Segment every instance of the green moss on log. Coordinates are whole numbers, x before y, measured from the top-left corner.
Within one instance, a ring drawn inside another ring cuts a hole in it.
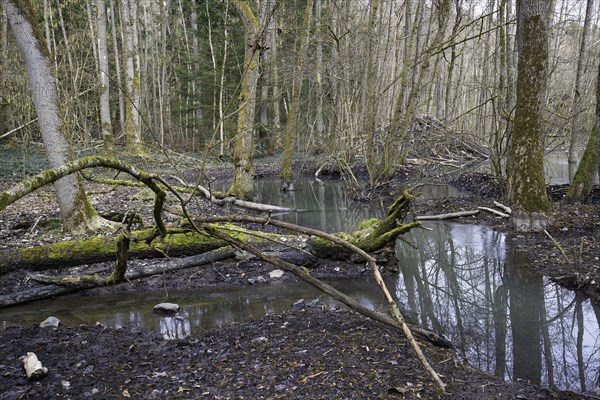
[[[420,222],[416,221],[405,223],[401,222],[407,217],[415,197],[405,191],[389,208],[386,218],[382,220],[374,218],[363,221],[359,224],[359,229],[350,235],[345,233],[337,233],[336,236],[342,238],[364,250],[370,252],[376,251],[383,248],[394,241],[398,235],[405,233],[411,229],[420,225]],[[345,258],[349,253],[340,246],[336,245],[325,239],[319,238],[314,238],[310,241],[313,248],[320,256],[324,256],[332,258]]]

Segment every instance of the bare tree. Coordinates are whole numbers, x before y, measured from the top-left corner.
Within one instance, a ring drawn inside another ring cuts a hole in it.
[[[572,123],[570,128],[569,147],[568,159],[569,167],[569,178],[572,180],[576,171],[577,157],[577,153],[576,148],[580,134],[579,130],[582,125],[583,99],[583,79],[585,64],[585,60],[587,56],[587,40],[591,23],[593,4],[593,0],[587,0],[583,27],[581,35],[581,42],[577,62],[576,79],[575,79],[571,118]]]
[[[304,68],[309,40],[309,30],[314,0],[307,0],[300,38],[300,48],[296,63],[292,90],[292,94],[284,138],[284,149],[281,170],[281,190],[286,191],[295,191],[293,183],[292,160],[293,146],[297,121],[299,112],[299,105],[302,85],[304,74]]]
[[[140,59],[138,43],[137,18],[137,5],[136,0],[121,0],[121,14],[123,29],[124,52],[126,71],[126,88],[127,98],[125,101],[125,124],[127,143],[127,152],[133,155],[146,155],[142,137],[140,109],[141,105],[140,88]]]
[[[258,34],[259,30],[258,20],[246,0],[235,0],[234,5],[243,23],[245,31],[245,44],[244,67],[239,97],[240,103],[238,114],[237,133],[235,138],[233,159],[234,165],[234,179],[228,193],[240,198],[246,198],[252,195],[254,189],[253,184],[254,167],[253,162],[253,130],[255,114],[257,79],[258,80],[259,46]]]
[[[100,107],[100,113],[101,135],[104,145],[104,151],[106,155],[112,155],[114,152],[114,139],[112,131],[112,124],[110,112],[110,104],[109,100],[110,96],[110,82],[108,56],[107,35],[106,22],[107,24],[106,13],[106,9],[105,0],[97,0],[97,36],[98,44],[99,78],[101,84]]]
[[[67,163],[71,160],[71,146],[70,142],[64,133],[63,123],[59,113],[55,79],[51,69],[50,59],[43,38],[38,34],[39,30],[35,23],[36,19],[33,12],[30,0],[22,1],[4,0],[4,7],[8,20],[24,61],[38,119],[50,166],[57,167]],[[100,218],[86,196],[85,191],[78,175],[71,175],[58,180],[55,184],[55,188],[63,223],[63,230],[72,233],[81,233],[87,231],[94,231],[107,223],[104,219]]]

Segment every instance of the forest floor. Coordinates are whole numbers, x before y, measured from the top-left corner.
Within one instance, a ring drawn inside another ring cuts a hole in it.
[[[9,327],[0,332],[0,399],[93,398],[105,399],[116,398],[161,399],[174,398],[243,399],[571,399],[585,397],[571,392],[558,392],[524,382],[505,382],[469,367],[451,350],[420,342],[429,361],[448,386],[445,392],[439,391],[400,332],[348,311],[304,304],[280,315],[271,315],[250,323],[241,323],[181,340],[166,340],[157,333],[91,326],[47,328],[31,327]],[[600,263],[600,196],[596,193],[587,205],[568,205],[558,201],[563,188],[553,188],[552,226],[548,230],[554,241],[544,233],[513,234],[505,221],[484,212],[459,222],[483,224],[505,232],[530,258],[530,266],[569,287],[583,290],[595,301],[599,301]],[[197,267],[170,274],[168,278],[152,277],[112,287],[96,288],[70,296],[146,291],[158,287],[166,289],[247,285],[249,277],[265,274],[273,268],[263,263],[245,259],[220,262],[209,268]],[[0,214],[0,248],[27,246],[63,239],[52,220],[57,214],[52,192],[44,189],[12,205]],[[436,214],[467,210],[482,206],[492,207],[493,200],[500,200],[492,178],[482,174],[462,174],[444,182],[468,193],[467,198],[417,199],[414,209],[417,215]],[[149,204],[138,188],[122,187],[115,190],[105,185],[88,184],[94,203],[101,211],[135,209],[144,215]],[[368,275],[364,266],[341,261],[324,261],[313,267],[313,274],[321,279]],[[27,352],[34,352],[49,370],[48,376],[38,381],[27,382],[20,359]],[[0,277],[0,295],[31,288],[37,284],[26,278],[26,270]],[[416,174],[416,170],[407,170],[377,192],[379,196],[396,195]],[[195,211],[210,214],[223,213],[220,208],[201,201]],[[257,175],[268,176],[274,172],[273,163],[257,164]],[[230,169],[212,169],[207,173],[216,179],[224,179]],[[296,169],[313,174],[318,165],[305,162]],[[110,262],[88,267],[97,270],[110,269]],[[365,172],[358,169],[355,174],[360,177]],[[0,188],[8,186],[9,182],[0,182]]]

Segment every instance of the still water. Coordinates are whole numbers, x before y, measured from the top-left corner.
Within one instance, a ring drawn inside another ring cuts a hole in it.
[[[567,290],[523,268],[530,262],[519,249],[519,239],[482,226],[453,223],[428,222],[425,229],[414,230],[405,236],[406,241],[419,245],[417,250],[403,241],[397,241],[396,251],[400,273],[387,279],[388,286],[395,294],[403,311],[409,319],[448,337],[458,349],[458,354],[473,366],[508,379],[523,379],[549,386],[584,391],[600,386],[600,307],[579,293]],[[228,290],[200,290],[87,297],[70,299],[64,298],[0,310],[0,326],[37,324],[51,314],[70,325],[101,323],[114,328],[155,330],[168,339],[183,338],[199,333],[289,310],[295,301],[319,299],[322,304],[333,306],[335,302],[303,282],[285,281]],[[307,210],[278,217],[289,221],[329,231],[352,230],[361,219],[385,215],[385,204],[354,203],[341,182],[297,182],[297,191],[287,197],[276,191],[277,182],[259,182],[263,202]],[[366,306],[384,309],[383,299],[374,283],[366,279],[331,282]],[[154,315],[152,307],[162,301],[177,302],[182,308],[177,316]],[[441,188],[441,196],[449,193]]]

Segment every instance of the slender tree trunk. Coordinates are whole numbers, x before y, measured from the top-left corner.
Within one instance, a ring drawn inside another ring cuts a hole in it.
[[[127,147],[127,152],[133,155],[137,155],[144,156],[146,153],[143,145],[140,118],[140,64],[137,34],[137,9],[136,0],[121,0],[121,12],[123,29],[124,45],[124,51],[126,70],[126,88],[127,98],[125,101],[125,123]]]
[[[200,56],[199,47],[199,34],[197,14],[197,5],[196,0],[192,0],[191,3],[192,10],[190,18],[192,33],[192,54],[193,60],[192,67],[194,71],[199,71],[199,60]],[[200,86],[197,79],[194,79],[192,83],[192,93],[193,97],[192,104],[193,104],[194,116],[192,124],[192,128],[194,129],[194,135],[196,131],[195,128],[203,126],[202,122],[203,114],[199,104],[199,100],[201,93]]]
[[[253,191],[253,178],[254,174],[253,155],[253,133],[255,113],[257,80],[258,80],[259,48],[259,23],[246,0],[235,0],[234,4],[245,28],[245,44],[244,67],[239,97],[240,103],[237,126],[237,133],[235,138],[233,159],[234,165],[234,179],[228,193],[241,199],[252,196]]]
[[[300,38],[300,47],[298,57],[296,63],[292,90],[292,94],[284,138],[284,149],[281,170],[281,190],[286,191],[294,191],[293,181],[292,160],[293,147],[299,112],[300,97],[304,73],[304,65],[308,48],[309,36],[309,30],[314,0],[307,0]]]
[[[265,47],[262,52],[261,68],[262,70],[260,81],[260,113],[259,120],[258,137],[263,154],[268,155],[272,155],[274,151],[270,134],[268,114],[269,114],[269,105],[270,67],[270,50],[272,42],[272,29],[273,27],[271,23],[274,10],[270,8],[270,0],[263,0],[260,13],[259,21],[260,25],[266,27],[264,35],[265,39]]]
[[[316,142],[317,152],[322,152],[324,145],[324,132],[323,109],[323,48],[322,19],[321,15],[322,7],[322,0],[316,0],[315,7],[315,20],[316,52],[315,56],[316,60],[316,82],[317,80],[316,93]]]
[[[364,132],[366,133],[366,150],[367,168],[369,175],[369,185],[373,189],[379,176],[377,169],[377,156],[375,146],[376,120],[376,108],[375,104],[377,97],[377,86],[378,76],[376,66],[376,53],[374,48],[377,38],[377,31],[375,27],[376,18],[379,5],[379,0],[373,0],[370,5],[370,10],[367,28],[367,54],[366,89],[366,107]]]
[[[270,78],[273,85],[272,92],[273,125],[274,131],[274,148],[280,148],[281,144],[280,132],[281,128],[281,117],[280,104],[282,96],[280,88],[278,62],[278,41],[277,18],[277,14],[274,14],[271,22],[273,25],[271,33],[271,45],[270,52],[271,50]],[[272,9],[277,5],[277,0],[270,0]]]
[[[117,37],[118,35],[116,27],[116,19],[118,14],[116,11],[114,4],[114,0],[109,0],[110,12],[107,12],[107,16],[110,21],[111,33],[113,47],[116,81],[117,85],[119,118],[119,130],[124,129],[125,125],[125,103],[124,98],[125,90],[122,82],[121,65],[121,57],[119,49],[119,43]],[[117,121],[115,117],[114,121]]]
[[[581,131],[580,127],[584,125],[582,115],[583,108],[582,83],[585,66],[585,60],[587,56],[587,39],[589,31],[593,9],[593,0],[587,0],[584,22],[581,37],[581,41],[577,63],[576,77],[575,81],[571,117],[572,124],[570,128],[568,160],[569,168],[569,177],[571,182],[575,176],[577,161],[577,146],[578,140],[581,135]]]
[[[6,14],[2,5],[0,2],[0,65],[6,65],[8,58],[8,30],[8,23],[6,18]],[[9,115],[10,101],[4,90],[0,89],[0,136],[10,129]],[[0,68],[0,82],[5,82],[5,75],[4,68]],[[13,140],[14,136],[10,139]]]
[[[93,13],[92,8],[92,4],[93,0],[86,0],[86,13],[88,18],[88,22],[90,30],[90,36],[93,40],[92,49],[94,58],[95,70],[98,74],[99,68],[99,59],[97,45],[97,30],[93,28],[95,28]],[[106,26],[105,29],[106,31]]]
[[[30,1],[4,0],[4,8],[17,43],[24,61],[32,93],[33,100],[50,166],[57,167],[71,161],[71,143],[64,133],[57,100],[56,83],[52,70],[49,55],[43,39],[38,33],[37,27],[32,24],[36,21]],[[80,179],[78,175],[71,175],[58,180],[55,184],[55,188],[62,218],[64,231],[74,233],[96,230],[103,224],[104,220],[100,218],[88,199]]]
[[[107,32],[106,25],[106,9],[105,0],[97,0],[97,27],[99,70],[99,78],[101,86],[100,93],[100,112],[101,134],[104,145],[104,151],[105,155],[112,156],[114,153],[114,138],[112,128],[112,124],[110,112],[110,81],[108,57]]]
[[[506,21],[506,0],[500,0],[498,15],[498,31],[499,49],[498,66],[499,72],[497,104],[497,122],[494,128],[492,163],[500,192],[503,193],[505,188],[504,160],[505,156],[507,141],[507,129],[509,122],[509,112],[506,108],[507,102],[507,55],[508,51],[507,44],[507,34],[505,25]]]
[[[224,113],[224,104],[225,82],[225,71],[227,59],[227,50],[229,43],[229,27],[228,29],[227,18],[224,27],[223,50],[223,55],[221,63],[219,85],[218,102],[219,118],[218,122],[220,145],[220,154],[222,158],[225,154],[225,150]],[[226,0],[225,10],[228,11],[229,7],[229,1]]]
[[[508,192],[513,208],[511,219],[514,228],[519,231],[542,230],[547,226],[548,222],[546,214],[549,209],[549,203],[546,193],[544,170],[543,109],[547,77],[548,43],[548,25],[551,12],[547,0],[517,0],[517,40],[519,53],[517,87],[517,99],[515,115],[514,131],[509,146],[507,166]]]
[[[62,34],[68,62],[70,74],[72,79],[71,83],[75,94],[77,91],[77,86],[76,77],[80,75],[75,70],[72,54],[69,37],[67,33],[62,12],[62,6],[60,0],[56,0],[57,7],[59,19],[59,25],[61,29]]]

